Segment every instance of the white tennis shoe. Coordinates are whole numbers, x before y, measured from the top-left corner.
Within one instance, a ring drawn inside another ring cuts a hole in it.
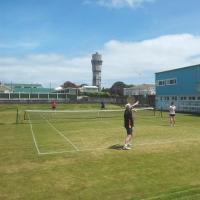
[[[123,150],[130,150],[131,148],[127,146],[125,146],[124,145]]]

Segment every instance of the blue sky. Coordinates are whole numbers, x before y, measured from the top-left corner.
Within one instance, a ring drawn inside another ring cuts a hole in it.
[[[40,83],[48,87],[50,83],[55,87],[59,86],[65,81],[71,81],[78,84],[85,83],[91,85],[92,81],[91,54],[97,51],[102,54],[103,59],[102,76],[102,87],[110,87],[115,81],[122,81],[128,84],[154,83],[154,73],[159,71],[196,64],[200,64],[200,32],[199,23],[200,15],[199,11],[200,5],[200,0],[85,0],[0,0],[0,79],[2,82],[35,83]]]

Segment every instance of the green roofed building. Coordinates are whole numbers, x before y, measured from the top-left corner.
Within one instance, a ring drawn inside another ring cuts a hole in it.
[[[7,83],[3,85],[7,86],[6,87],[10,88],[11,91],[17,93],[50,93],[57,92],[52,88],[45,88],[40,84],[29,84],[13,83]]]
[[[78,93],[77,88],[64,88],[66,89],[60,88],[55,88],[57,89],[43,87],[41,84],[33,84],[13,83],[4,83],[6,84],[1,84],[0,91],[0,103],[3,102],[20,102],[24,103],[29,102],[27,103],[36,102],[50,102],[53,100],[55,100],[59,102],[68,102],[73,99],[77,100],[76,99]]]

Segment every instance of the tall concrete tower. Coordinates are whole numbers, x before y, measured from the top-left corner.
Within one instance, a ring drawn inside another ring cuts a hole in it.
[[[92,54],[92,58],[91,62],[92,64],[93,80],[92,84],[93,86],[97,86],[100,92],[101,88],[101,73],[102,61],[103,63],[102,58],[102,56],[97,52],[94,54]]]

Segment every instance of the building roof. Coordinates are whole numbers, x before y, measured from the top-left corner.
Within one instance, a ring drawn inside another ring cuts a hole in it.
[[[42,87],[42,84],[37,84],[39,83],[35,84],[30,84],[24,83],[26,84],[22,83],[5,83],[4,85],[11,87]]]
[[[94,88],[95,89],[99,87],[95,86],[84,86],[81,88]]]
[[[50,93],[55,92],[55,90],[51,88],[16,88],[12,91],[14,92],[27,93]]]
[[[55,89],[51,88],[45,88],[40,84],[31,84],[15,83],[6,83],[5,86],[9,88],[11,91],[19,93],[48,93],[55,92]]]
[[[174,71],[184,69],[191,68],[200,67],[200,64],[196,64],[198,65],[194,65],[183,67],[179,67],[174,69],[162,71],[160,72],[156,72],[155,74],[166,72]]]
[[[8,86],[1,84],[0,85],[0,92],[4,92],[11,91],[11,90]]]
[[[126,88],[123,89],[149,89],[151,87],[155,87],[155,84],[143,84],[139,85],[136,85],[132,87]]]

